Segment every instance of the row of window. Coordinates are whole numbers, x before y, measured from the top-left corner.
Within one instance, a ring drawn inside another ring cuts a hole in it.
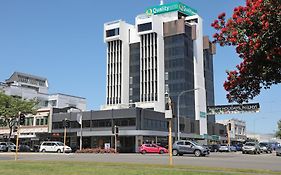
[[[128,126],[135,126],[136,124],[136,119],[134,118],[124,118],[120,119],[110,119],[92,120],[83,120],[82,123],[82,127],[85,128],[96,128],[111,127],[115,125],[118,126],[123,126],[121,127]],[[63,127],[63,123],[61,122],[54,122],[53,125],[53,129],[62,129]],[[80,128],[80,126],[77,121],[71,121],[70,124],[70,128]]]
[[[25,83],[29,83],[34,85],[45,86],[45,81],[41,80],[35,79],[28,77],[20,75],[18,75],[19,81]]]

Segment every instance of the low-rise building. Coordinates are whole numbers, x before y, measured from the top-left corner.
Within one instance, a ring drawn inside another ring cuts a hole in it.
[[[25,123],[20,129],[20,138],[22,143],[30,145],[39,144],[41,140],[45,140],[49,138],[51,134],[52,118],[54,108],[62,108],[72,106],[84,111],[86,108],[86,99],[84,98],[60,93],[54,94],[49,94],[48,92],[49,84],[47,79],[42,77],[37,76],[18,72],[14,72],[5,82],[0,84],[0,90],[7,95],[24,99],[33,99],[38,101],[38,107],[37,114],[35,115],[26,114]],[[8,137],[9,133],[9,128],[5,127],[0,127],[0,138],[4,139]],[[11,138],[14,138],[15,134],[13,132]]]

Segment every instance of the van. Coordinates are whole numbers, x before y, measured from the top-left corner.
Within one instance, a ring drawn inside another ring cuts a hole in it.
[[[70,153],[72,151],[70,147],[65,145],[64,147],[64,144],[62,142],[54,141],[46,141],[41,144],[40,149],[39,151],[42,152],[56,152],[60,153],[63,152]],[[65,152],[64,150],[65,148]]]

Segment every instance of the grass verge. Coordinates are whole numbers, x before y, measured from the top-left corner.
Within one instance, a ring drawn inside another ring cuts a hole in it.
[[[56,161],[0,161],[0,174],[7,175],[202,175],[227,175],[250,174],[280,174],[280,172],[266,171],[255,170],[235,169],[227,169],[216,168],[200,167],[182,166],[178,166],[154,165],[138,164],[122,163],[114,163],[80,162]]]

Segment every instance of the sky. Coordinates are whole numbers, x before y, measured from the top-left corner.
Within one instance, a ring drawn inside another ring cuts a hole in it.
[[[50,0],[46,1],[40,0],[15,0],[11,1],[0,0],[0,81],[2,82],[9,78],[14,71],[22,72],[47,78],[49,82],[49,93],[63,93],[87,98],[87,110],[98,110],[105,102],[106,76],[106,46],[103,39],[103,27],[104,23],[121,19],[131,24],[134,24],[135,18],[138,14],[144,13],[147,8],[152,6],[159,5],[160,0],[105,0],[101,1],[85,0]],[[232,115],[216,115],[217,120],[236,118],[247,121],[247,132],[272,133],[277,129],[277,121],[281,119],[281,103],[279,99],[281,96],[281,85],[275,85],[270,89],[262,92],[260,96],[251,101],[260,103],[261,108],[259,113],[248,113]],[[181,2],[197,10],[198,14],[203,18],[203,27],[204,35],[209,35],[211,40],[215,31],[210,25],[213,21],[221,12],[225,12],[229,16],[231,15],[234,7],[245,4],[244,0],[181,0]],[[225,70],[233,70],[237,64],[241,61],[236,54],[234,47],[221,47],[217,46],[217,52],[214,58],[215,101],[216,105],[223,105],[228,103],[225,97],[226,93],[222,86],[226,78]],[[172,0],[164,0],[164,3],[174,2]]]

